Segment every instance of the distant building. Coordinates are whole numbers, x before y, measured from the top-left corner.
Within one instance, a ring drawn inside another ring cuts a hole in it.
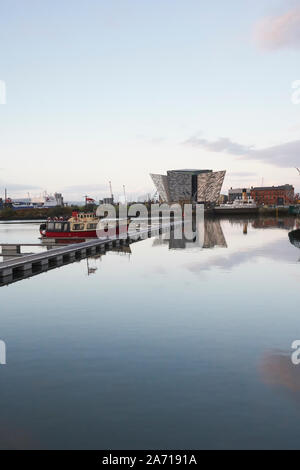
[[[246,191],[247,197],[250,198],[251,196],[251,189],[249,188],[230,188],[228,191],[228,201],[231,202],[232,202],[237,199],[242,199],[243,195],[243,192]]]
[[[220,194],[219,198],[218,199],[218,204],[224,204],[228,202],[228,196],[224,194]]]
[[[54,193],[54,195],[56,202],[58,206],[64,206],[64,204],[63,195],[60,193]]]
[[[294,192],[294,187],[288,184],[284,184],[286,185],[267,187],[257,187],[251,188],[251,196],[257,204],[262,205],[284,205],[292,203],[295,197]]]
[[[159,195],[161,202],[172,203],[183,202],[188,203],[192,202],[214,204],[218,200],[226,172],[224,171],[213,172],[212,170],[192,169],[185,169],[183,170],[171,170],[167,171],[167,175],[151,174],[150,175]]]
[[[103,198],[103,200],[100,200],[99,203],[102,204],[109,204],[113,205],[114,203],[114,198],[112,197],[106,197],[108,198]]]

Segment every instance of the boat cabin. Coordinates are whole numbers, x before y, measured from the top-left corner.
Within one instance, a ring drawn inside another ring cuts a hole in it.
[[[47,223],[47,231],[52,232],[61,232],[96,231],[99,220],[98,216],[96,217],[95,213],[83,213],[73,212],[72,217],[67,220],[63,220],[59,219],[55,220],[49,220]]]

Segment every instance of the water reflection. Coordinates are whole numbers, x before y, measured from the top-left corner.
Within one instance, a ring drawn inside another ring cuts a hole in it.
[[[13,274],[0,278],[0,287],[6,286],[10,284],[14,283],[39,275],[48,271],[61,268],[69,264],[76,263],[84,260],[84,257],[80,260],[69,260],[57,265],[49,266],[51,265],[34,267],[31,269],[29,269],[24,272],[18,272],[17,274]],[[96,273],[98,269],[97,263],[102,262],[102,257],[108,253],[126,257],[130,260],[131,253],[131,249],[129,245],[124,245],[117,247],[113,247],[103,253],[85,257],[86,262],[87,274],[89,276]],[[4,261],[12,259],[10,255],[6,256],[2,253]]]
[[[300,367],[292,363],[291,358],[291,354],[283,351],[278,351],[270,351],[264,354],[263,358],[260,365],[260,370],[263,382],[268,385],[275,387],[281,387],[296,394],[298,400],[300,397]]]
[[[195,259],[187,258],[183,266],[191,272],[198,273],[216,268],[230,270],[247,262],[261,258],[273,260],[281,260],[287,262],[296,262],[294,253],[291,249],[284,231],[292,229],[299,224],[294,217],[287,217],[279,218],[273,217],[257,218],[244,216],[238,219],[220,219],[206,218],[204,222],[204,237],[196,237],[192,240],[187,240],[183,234],[180,240],[177,236],[177,231],[172,230],[167,234],[156,235],[150,243],[155,247],[165,246],[172,250],[191,252],[199,254]],[[129,261],[132,254],[130,244],[116,248],[112,248],[109,253],[127,257]],[[88,275],[96,273],[100,268],[94,264],[101,262],[102,254],[95,259],[91,256],[86,262]],[[42,273],[46,269],[42,269],[29,272],[25,276],[2,279],[0,285],[6,285],[13,282]],[[296,247],[300,249],[300,241],[299,230],[295,230],[289,233],[290,242]],[[40,246],[36,245],[36,239],[27,239],[28,246],[35,246],[39,249],[52,249],[53,245]],[[2,246],[2,255],[4,260],[12,256],[11,247]],[[14,227],[9,227],[8,230],[14,232]],[[199,226],[198,230],[203,230],[203,226]],[[227,248],[221,252],[219,248]],[[13,255],[20,256],[20,252]],[[197,230],[194,225],[193,230]]]
[[[1,290],[1,338],[6,339],[9,349],[9,366],[1,368],[1,422],[7,431],[0,434],[2,448],[124,448],[254,448],[299,447],[298,437],[300,408],[291,398],[300,397],[300,365],[296,368],[291,362],[289,348],[292,341],[297,338],[300,269],[297,262],[298,250],[290,243],[288,234],[295,226],[294,220],[284,221],[280,219],[264,220],[242,217],[238,220],[224,219],[206,220],[204,249],[189,241],[178,249],[173,249],[174,241],[161,237],[144,240],[118,250],[70,264]],[[37,233],[33,231],[27,242],[33,244]],[[20,230],[17,241],[24,241],[25,237]]]
[[[290,241],[295,247],[300,249],[300,229],[298,229],[291,231],[289,234],[289,239]]]
[[[289,230],[295,227],[295,218],[293,217],[276,218],[272,217],[267,217],[269,218],[260,218],[253,220],[252,225],[253,228],[257,229],[261,228],[265,229],[272,228],[277,228]]]
[[[205,271],[212,270],[217,268],[227,271],[232,270],[237,267],[250,262],[256,262],[261,259],[273,261],[279,261],[287,263],[294,263],[299,261],[291,249],[285,232],[297,225],[297,221],[293,217],[279,218],[244,218],[238,219],[209,219],[205,220],[205,227],[204,246],[199,246],[196,239],[192,241],[183,240],[175,240],[171,231],[170,240],[163,237],[156,238],[153,242],[153,246],[166,245],[170,250],[183,249],[197,251],[199,255],[194,259],[187,258],[184,266],[187,270],[196,274],[200,274]],[[213,249],[211,252],[205,252],[206,248]],[[218,248],[228,248],[224,251],[218,250]]]
[[[175,231],[171,230],[168,234],[161,237],[157,237],[153,242],[153,246],[168,245],[169,249],[187,249],[194,248],[198,249],[203,248],[212,248],[216,246],[223,247],[227,247],[226,241],[221,225],[220,220],[216,219],[206,219],[204,222],[204,244],[201,243],[201,237],[195,236],[193,240],[187,240],[182,232],[182,239],[177,239],[175,236]],[[197,227],[193,226],[193,231],[202,230],[202,227]]]

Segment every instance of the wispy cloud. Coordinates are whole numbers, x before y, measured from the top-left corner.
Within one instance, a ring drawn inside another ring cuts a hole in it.
[[[107,191],[105,192],[109,193],[109,185],[108,183],[106,184],[87,184],[83,185],[81,184],[64,187],[62,191],[67,193],[71,193],[80,192],[83,194],[86,194],[86,192],[97,192],[101,193]]]
[[[193,138],[187,140],[182,144],[201,148],[208,151],[221,153],[225,153],[230,155],[239,157],[241,159],[252,160],[258,160],[276,166],[286,168],[300,166],[300,140],[293,141],[261,149],[255,149],[254,146],[248,146],[234,142],[228,138],[221,138],[215,141],[210,141],[203,139],[193,137]]]
[[[161,136],[154,137],[150,137],[145,135],[140,134],[136,136],[138,140],[146,143],[152,145],[158,145],[162,144],[166,142],[166,138]]]
[[[110,196],[110,192],[109,183],[104,184],[87,184],[83,185],[81,184],[69,186],[62,188],[62,192],[65,196],[65,200],[81,200],[86,195],[88,195],[96,199],[96,200],[101,198]],[[126,188],[126,197],[128,201],[137,200],[144,200],[148,199],[149,195],[153,195],[153,188],[142,187],[130,188]],[[115,200],[118,201],[119,199],[123,200],[124,196],[123,188],[121,185],[121,188],[116,186],[117,187],[113,187],[113,192]]]
[[[222,255],[213,256],[205,261],[204,260],[198,261],[193,261],[185,264],[184,267],[191,272],[195,274],[200,274],[204,271],[210,270],[216,268],[227,270],[231,270],[250,261],[254,262],[258,261],[262,257],[278,261],[291,262],[295,262],[295,252],[291,244],[286,243],[286,240],[279,239],[262,246],[255,247],[250,251],[239,251],[232,253],[227,256]]]
[[[245,178],[252,177],[257,175],[257,173],[253,172],[242,171],[238,172],[229,172],[228,174],[232,177],[241,178]]]
[[[7,183],[2,181],[0,181],[0,187],[1,189],[5,189],[5,188],[11,191],[23,191],[36,190],[41,189],[41,187],[32,185],[20,184]]]
[[[205,139],[193,136],[184,142],[184,145],[188,145],[196,147],[201,147],[207,150],[214,152],[224,152],[236,155],[239,155],[247,153],[251,150],[252,146],[245,146],[230,140],[229,138],[220,138],[215,141],[209,141]]]
[[[280,15],[267,17],[257,23],[254,33],[256,42],[264,49],[274,50],[287,47],[300,48],[300,5]]]

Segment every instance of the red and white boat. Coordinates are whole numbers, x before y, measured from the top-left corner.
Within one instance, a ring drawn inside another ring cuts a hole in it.
[[[108,221],[97,217],[95,213],[85,213],[73,212],[71,217],[67,219],[63,218],[58,218],[48,219],[47,222],[40,225],[40,233],[43,238],[73,239],[99,238],[99,235],[102,236],[118,235],[127,233],[128,225],[127,220],[120,224],[119,222],[114,220]]]

